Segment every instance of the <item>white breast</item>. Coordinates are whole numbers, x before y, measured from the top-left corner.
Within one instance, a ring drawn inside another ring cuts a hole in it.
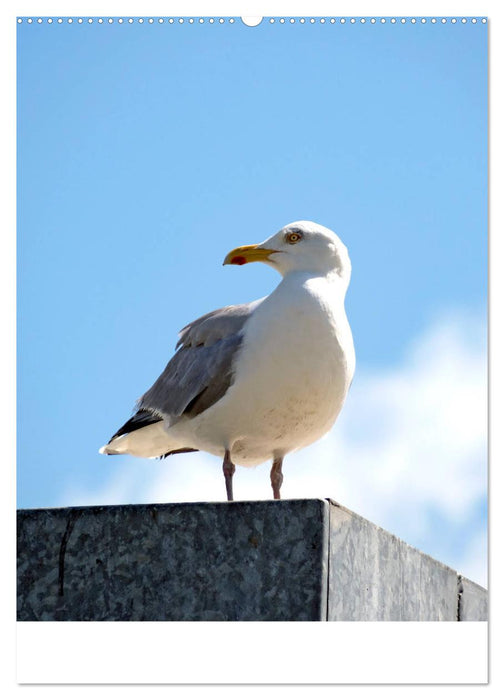
[[[336,280],[291,275],[260,305],[246,325],[243,346],[236,359],[236,380],[223,399],[192,421],[191,431],[200,448],[220,456],[227,445],[236,464],[251,466],[310,444],[327,432],[333,424],[344,402],[353,374],[355,361],[352,338],[343,303],[344,296]]]

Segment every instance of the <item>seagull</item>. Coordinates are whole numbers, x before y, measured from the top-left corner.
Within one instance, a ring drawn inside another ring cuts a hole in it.
[[[288,453],[310,445],[329,431],[341,411],[354,374],[355,356],[352,335],[344,307],[345,294],[350,280],[351,266],[347,248],[332,230],[310,221],[295,221],[260,244],[239,246],[226,255],[223,265],[241,265],[252,262],[263,262],[280,272],[282,280],[270,295],[250,303],[227,306],[204,315],[181,329],[175,353],[151,388],[138,400],[135,413],[100,450],[101,454],[114,455],[127,454],[143,458],[162,458],[175,454],[201,450],[222,458],[227,500],[233,501],[233,476],[236,465],[250,467],[272,460],[270,479],[274,499],[280,499],[283,460]]]

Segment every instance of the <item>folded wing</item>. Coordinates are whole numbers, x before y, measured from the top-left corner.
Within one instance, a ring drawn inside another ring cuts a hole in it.
[[[136,414],[119,429],[111,440],[165,419],[174,424],[181,416],[194,417],[206,410],[224,396],[234,379],[235,361],[243,340],[243,329],[247,321],[262,300],[250,303],[225,307],[211,312],[197,319],[183,328],[180,333],[176,352],[152,387],[139,399]]]

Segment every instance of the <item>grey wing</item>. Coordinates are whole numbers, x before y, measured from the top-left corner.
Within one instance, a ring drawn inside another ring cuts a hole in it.
[[[236,357],[242,343],[244,325],[262,300],[253,303],[224,307],[201,317],[182,329],[177,347],[177,351],[153,386],[142,396],[138,403],[138,410],[146,410],[163,417],[197,416],[222,398],[233,381]]]

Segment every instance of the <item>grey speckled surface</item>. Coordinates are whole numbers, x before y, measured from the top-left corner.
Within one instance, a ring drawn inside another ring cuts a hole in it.
[[[24,511],[18,512],[18,620],[318,620],[326,618],[327,502],[320,500],[293,500],[276,502],[199,503],[78,508]]]
[[[370,522],[330,500],[309,499],[301,500],[115,506],[18,511],[18,620],[332,620],[485,620],[487,616],[487,591]]]
[[[458,605],[458,577],[456,572],[439,562],[411,547],[393,535],[331,501],[330,509],[329,597],[328,620],[386,621],[456,621]]]

